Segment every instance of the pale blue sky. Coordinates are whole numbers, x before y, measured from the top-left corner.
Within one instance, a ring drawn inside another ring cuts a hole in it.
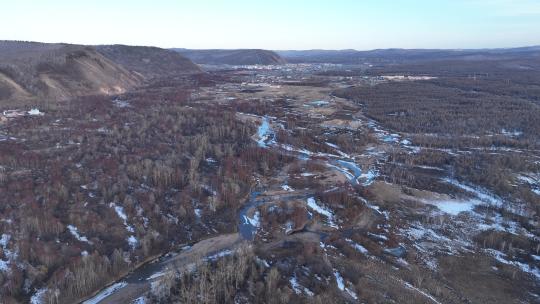
[[[540,0],[318,0],[271,0],[265,1],[249,0],[149,0],[145,1],[133,0],[0,0],[0,39],[91,44],[105,44],[118,43],[136,45],[153,45],[163,47],[209,48],[323,49],[428,48],[483,48],[540,45]]]

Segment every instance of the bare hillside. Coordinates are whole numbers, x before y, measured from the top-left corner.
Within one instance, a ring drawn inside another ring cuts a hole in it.
[[[121,93],[140,84],[143,78],[107,58],[91,47],[62,44],[45,44],[41,43],[4,41],[0,43],[0,100],[64,99],[68,99],[75,96],[97,94],[114,94]]]
[[[201,72],[200,68],[190,60],[178,53],[173,51],[154,47],[133,46],[119,45],[104,45],[96,47],[97,51],[108,58],[120,64],[129,70],[137,73],[146,78],[150,78],[179,75],[192,74]]]

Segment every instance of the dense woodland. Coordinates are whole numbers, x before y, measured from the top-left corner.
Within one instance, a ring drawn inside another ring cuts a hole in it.
[[[8,272],[0,274],[1,293],[5,303],[23,299],[35,288],[54,286],[49,296],[51,303],[65,303],[81,298],[153,255],[162,253],[177,245],[198,239],[212,230],[226,232],[235,228],[235,212],[242,204],[253,182],[251,176],[257,172],[263,173],[274,167],[279,158],[257,147],[249,137],[255,132],[253,126],[239,122],[230,109],[190,104],[190,88],[177,87],[173,89],[148,89],[143,92],[114,97],[96,96],[72,100],[56,110],[51,109],[43,116],[21,118],[9,125],[9,131],[19,142],[0,142],[0,231],[13,236],[7,246],[18,253]],[[205,225],[197,219],[194,209],[200,209]],[[75,227],[79,237],[69,230],[69,226]],[[26,264],[24,268],[15,266],[15,261]]]
[[[540,164],[535,161],[540,147],[540,105],[539,62],[537,56],[528,59],[486,60],[443,60],[378,66],[362,71],[358,71],[358,75],[400,75],[437,77],[433,79],[418,81],[393,81],[380,83],[373,86],[352,87],[335,91],[336,95],[353,100],[362,106],[368,116],[393,131],[404,134],[418,147],[423,149],[418,153],[398,152],[391,154],[383,169],[390,181],[421,189],[451,193],[459,193],[460,189],[438,182],[447,174],[458,180],[479,185],[510,201],[517,201],[522,204],[512,211],[525,215],[517,219],[526,225],[540,213],[540,200],[527,185],[520,185],[516,176],[519,172],[540,173]],[[513,208],[509,202],[500,212],[506,213]]]

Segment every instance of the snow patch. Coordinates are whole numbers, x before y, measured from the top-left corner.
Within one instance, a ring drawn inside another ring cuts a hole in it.
[[[78,240],[82,242],[85,242],[89,244],[92,244],[92,242],[88,240],[86,236],[81,236],[78,231],[77,227],[76,227],[72,225],[67,225],[67,227],[71,234]]]
[[[462,212],[469,212],[473,210],[475,206],[479,202],[472,200],[464,201],[458,200],[438,200],[434,201],[422,200],[424,203],[436,206],[437,208],[446,213],[453,215],[457,215]]]
[[[293,191],[295,190],[286,184],[282,185],[281,188],[285,191]]]
[[[432,301],[437,304],[442,304],[441,302],[437,301],[434,297],[427,293],[413,286],[409,283],[408,282],[404,282],[405,287],[406,287],[409,289],[416,291],[424,296],[428,298]]]
[[[300,284],[299,283],[295,275],[292,277],[289,279],[291,286],[296,294],[300,295],[300,294],[304,293],[309,296],[314,296],[314,294],[312,291],[305,287]]]
[[[233,252],[230,250],[224,250],[209,256],[204,259],[207,260],[216,260],[223,257],[227,256],[232,255]]]
[[[122,206],[119,206],[114,203],[110,203],[109,206],[114,209],[119,218],[122,219],[127,231],[133,233],[135,232],[134,228],[128,224],[127,219],[127,215],[126,215]],[[132,235],[130,235],[126,240],[131,248],[134,249],[136,248],[138,244],[138,240]]]
[[[369,254],[369,252],[366,248],[350,239],[346,238],[348,239],[345,239],[351,246],[361,253],[365,255]]]
[[[142,296],[138,298],[133,301],[132,304],[146,304],[146,297]]]
[[[44,303],[43,298],[48,289],[46,288],[42,288],[38,290],[31,296],[30,301],[31,304],[40,304]]]
[[[109,206],[114,209],[120,219],[122,219],[125,227],[128,232],[134,232],[134,228],[127,223],[127,216],[124,211],[124,208],[121,206],[119,206],[114,203],[110,203]]]
[[[135,249],[137,247],[138,243],[138,241],[136,237],[132,235],[130,235],[127,239],[127,241],[129,245],[132,249]]]
[[[473,187],[462,183],[456,180],[445,178],[444,181],[474,195],[475,196],[484,203],[491,205],[495,207],[501,207],[503,202],[502,199],[490,193],[486,190],[479,187]]]
[[[257,134],[258,138],[257,142],[259,147],[265,148],[268,147],[268,144],[275,143],[274,138],[275,136],[272,130],[269,122],[268,117],[263,117],[262,123],[261,124],[258,129]]]
[[[7,259],[6,261],[0,259],[0,272],[8,272],[10,271],[10,267],[9,265],[12,260],[16,259],[17,255],[16,252],[12,252],[12,251],[8,249],[8,244],[11,238],[11,235],[7,234],[2,234],[2,236],[0,239],[0,245],[2,248],[2,250]]]
[[[259,211],[256,211],[253,216],[253,218],[251,218],[245,215],[243,216],[245,221],[245,223],[249,223],[251,226],[256,227],[258,228],[260,225],[260,215]]]
[[[83,304],[97,304],[118,290],[121,289],[127,285],[127,283],[125,282],[120,282],[110,286],[92,298],[83,302]]]
[[[311,209],[320,214],[328,218],[329,226],[330,226],[334,228],[338,228],[338,227],[333,221],[333,213],[329,210],[317,204],[316,200],[312,197],[311,197],[307,199],[307,206]]]
[[[362,185],[364,186],[368,186],[371,185],[378,176],[378,171],[371,169],[366,172],[367,173],[363,173],[358,177],[363,181]]]
[[[31,110],[27,112],[29,114],[27,115],[36,116],[40,116],[44,115],[44,113],[40,111],[40,110],[36,108],[32,108]]]
[[[529,265],[518,261],[512,261],[506,258],[508,256],[504,253],[493,249],[486,249],[485,251],[489,254],[493,256],[495,259],[501,263],[508,265],[512,265],[518,268],[522,271],[531,275],[534,276],[537,281],[540,281],[540,270],[538,267]]]
[[[344,291],[348,293],[353,299],[357,300],[358,298],[358,297],[354,291],[350,289],[345,287],[345,283],[342,277],[338,271],[334,269],[334,274],[338,288],[342,291]]]
[[[128,101],[124,101],[119,99],[116,99],[112,101],[113,105],[119,108],[122,108],[131,107],[130,103]]]

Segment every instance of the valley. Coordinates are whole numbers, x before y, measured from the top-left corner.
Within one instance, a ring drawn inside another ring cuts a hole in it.
[[[60,303],[481,303],[535,303],[540,301],[540,217],[540,97],[537,80],[540,72],[538,54],[530,60],[499,58],[497,64],[481,59],[473,62],[452,57],[450,62],[415,61],[407,56],[389,62],[365,58],[352,63],[335,63],[331,60],[308,57],[308,62],[250,65],[204,64],[195,68],[184,60],[173,71],[188,67],[185,73],[163,71],[169,64],[148,65],[149,50],[132,50],[124,57],[125,49],[101,47],[101,54],[140,81],[123,91],[76,95],[50,104],[2,103],[0,119],[0,279],[3,302]],[[486,76],[469,76],[472,64]],[[452,72],[435,68],[452,64]],[[163,58],[161,49],[153,58]]]

